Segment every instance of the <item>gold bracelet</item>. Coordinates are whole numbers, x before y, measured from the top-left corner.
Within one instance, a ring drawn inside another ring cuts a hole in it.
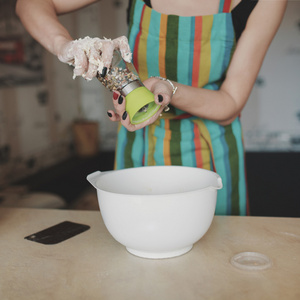
[[[177,90],[177,86],[176,88],[173,83],[168,79],[163,77],[157,76],[151,76],[151,78],[154,77],[152,78],[157,78],[161,80],[166,81],[171,85],[172,89],[172,94],[173,96],[176,92]]]

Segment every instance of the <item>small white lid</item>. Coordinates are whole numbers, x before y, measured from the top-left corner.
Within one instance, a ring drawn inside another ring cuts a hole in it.
[[[232,257],[230,261],[233,266],[240,269],[249,271],[262,270],[269,268],[273,265],[269,257],[263,254],[256,252],[243,252],[237,254]]]

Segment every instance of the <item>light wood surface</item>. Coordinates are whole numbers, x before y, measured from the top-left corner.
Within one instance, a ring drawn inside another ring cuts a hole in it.
[[[180,257],[161,260],[143,259],[128,253],[124,247],[114,240],[106,230],[99,211],[85,211],[34,209],[7,209],[1,208],[0,213],[0,300],[39,299],[73,299],[110,299],[114,300],[133,299],[145,300],[150,299],[166,300],[187,299],[285,299],[300,299],[300,218],[280,218],[216,216],[208,232],[193,248],[190,252]],[[24,237],[66,220],[89,225],[89,230],[56,245],[45,245],[24,239]],[[254,251],[267,255],[272,261],[272,268],[260,271],[246,271],[235,268],[230,262],[231,257],[239,252]]]

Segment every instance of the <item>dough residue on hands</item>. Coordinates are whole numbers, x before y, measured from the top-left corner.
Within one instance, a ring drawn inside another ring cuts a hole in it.
[[[104,39],[94,38],[87,36],[86,37],[78,39],[74,41],[72,46],[69,51],[75,53],[78,51],[85,54],[88,60],[88,62],[96,66],[97,72],[101,73],[104,67],[104,63],[103,58],[101,54],[101,50],[106,46],[107,48],[108,44],[104,46],[104,43],[111,43],[113,47],[113,40],[105,38]],[[73,79],[74,79],[78,76],[75,71],[76,70],[84,68],[75,58],[74,64],[73,62],[74,66]],[[127,38],[120,37],[119,42],[119,48],[126,48],[126,45],[128,45]],[[128,62],[131,62],[132,56],[130,51],[126,53],[122,52],[123,59]],[[92,80],[92,78],[87,78],[85,73],[81,76],[87,80]]]

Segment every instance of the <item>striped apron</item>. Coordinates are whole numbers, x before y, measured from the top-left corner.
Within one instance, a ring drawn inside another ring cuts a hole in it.
[[[149,7],[141,0],[133,0],[131,8],[129,22],[129,43],[133,53],[133,62],[142,81],[151,76],[161,76],[186,85],[213,90],[218,90],[224,78],[236,44],[234,30],[231,15],[231,0],[220,0],[219,13],[212,15],[185,17],[161,14]],[[162,117],[149,126],[134,132],[128,132],[123,126],[119,127],[115,161],[115,169],[155,165],[179,165],[195,167],[213,170],[221,176],[224,188],[218,191],[216,214],[223,215],[245,215],[247,210],[247,197],[244,161],[244,152],[240,119],[236,118],[233,123],[227,126],[221,126],[215,122],[190,115],[172,106],[169,112],[163,113]]]

